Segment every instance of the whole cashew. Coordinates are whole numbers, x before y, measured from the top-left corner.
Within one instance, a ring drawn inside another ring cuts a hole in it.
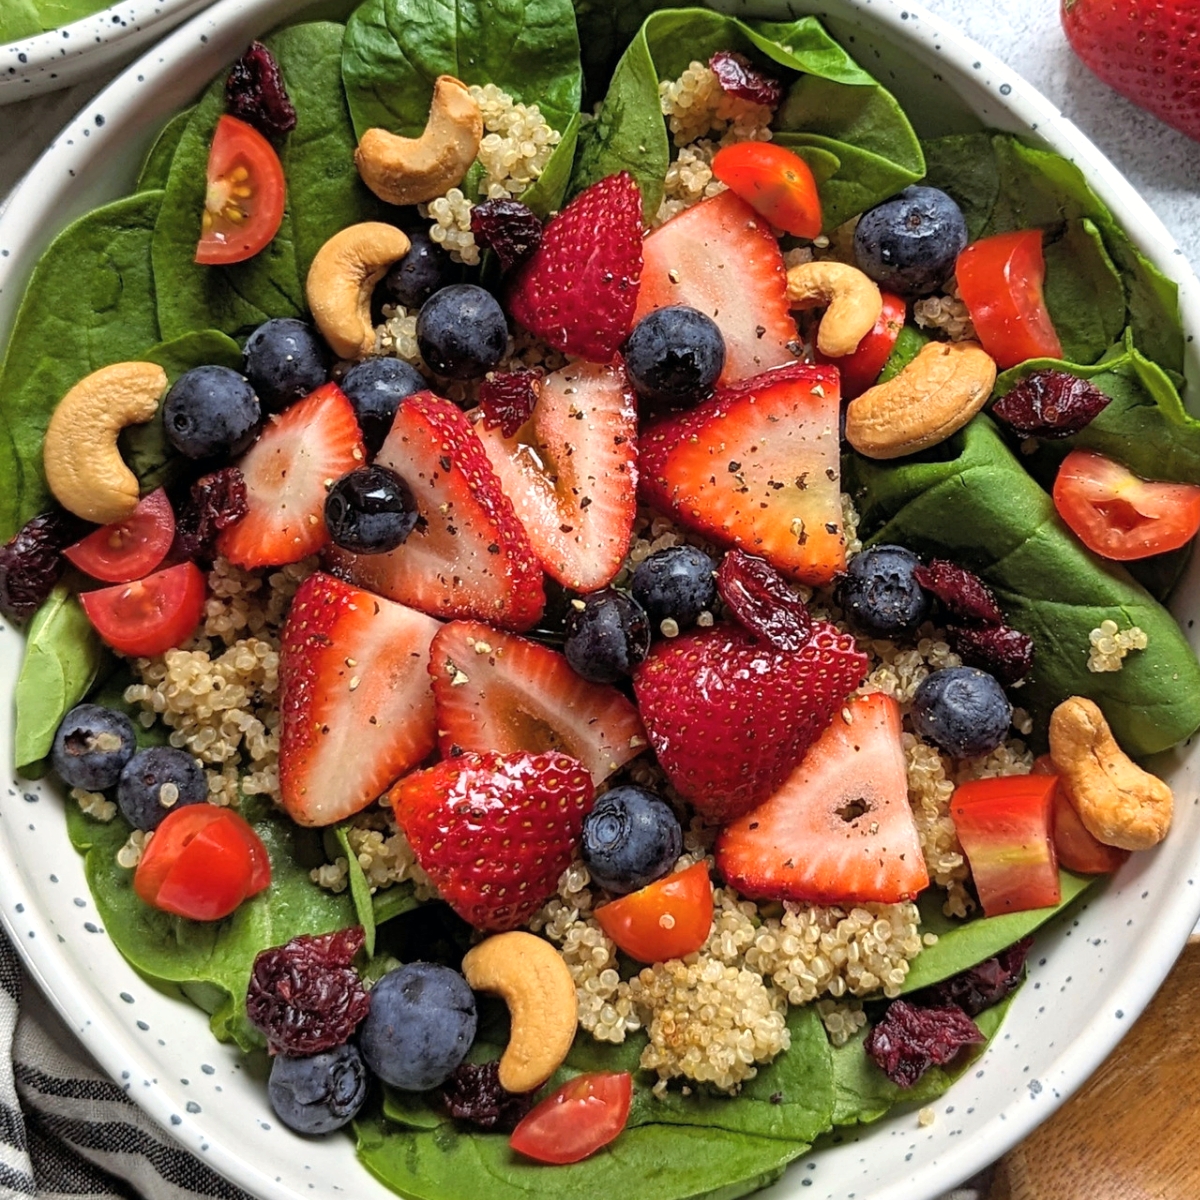
[[[882,311],[882,298],[878,285],[856,267],[832,260],[824,260],[800,264],[791,268],[787,275],[787,295],[791,307],[801,309],[828,305],[818,327],[817,346],[821,353],[829,357],[841,357],[851,354],[877,323]]]
[[[419,138],[404,138],[381,128],[368,129],[360,141],[355,157],[360,175],[367,187],[385,202],[395,205],[411,205],[434,199],[461,183],[478,154],[483,134],[483,121],[478,104],[471,96],[466,85],[452,76],[442,75],[435,81],[432,102],[425,129]]]
[[[58,403],[49,421],[43,445],[43,461],[49,489],[64,508],[85,520],[104,525],[127,518],[138,504],[140,491],[138,479],[123,461],[116,438],[125,426],[145,423],[154,417],[168,382],[166,372],[157,364],[142,362],[122,362],[99,369],[75,384]]]
[[[335,354],[344,359],[362,358],[374,350],[375,336],[371,318],[371,301],[374,288],[390,266],[408,253],[411,243],[405,234],[393,226],[377,222],[365,222],[341,230],[325,242],[312,261],[306,283],[307,299],[318,327]]]
[[[509,1008],[511,1021],[510,1040],[499,1063],[500,1084],[509,1092],[520,1093],[534,1090],[549,1079],[566,1058],[575,1037],[577,1025],[577,998],[574,980],[560,953],[547,941],[527,932],[516,931],[494,935],[472,948],[463,959],[462,972],[473,989],[500,994]]]
[[[1172,822],[1173,792],[1165,782],[1134,764],[1117,744],[1099,707],[1090,700],[1076,695],[1057,705],[1049,724],[1050,754],[1066,796],[1091,834],[1104,844],[1132,851],[1148,849],[1164,839]]]

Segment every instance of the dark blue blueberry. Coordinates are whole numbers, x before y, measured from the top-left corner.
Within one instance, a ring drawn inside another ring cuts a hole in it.
[[[715,579],[716,564],[707,554],[692,545],[678,545],[657,551],[646,558],[635,570],[631,584],[632,595],[644,608],[654,629],[658,628],[663,620],[673,619],[680,630],[690,628],[702,612],[711,609],[716,600],[717,591]]]
[[[390,430],[399,406],[403,399],[428,387],[427,382],[417,369],[405,361],[389,357],[372,357],[354,365],[346,373],[341,386],[354,408],[368,453],[372,456],[377,454]]]
[[[68,786],[98,792],[116,785],[122,770],[137,750],[134,724],[124,713],[93,704],[81,704],[72,709],[60,723],[52,744],[51,761],[55,770]]]
[[[351,471],[335,483],[327,495],[324,511],[325,519],[332,541],[338,546],[353,553],[368,554],[386,553],[404,543],[418,522],[419,514],[415,499],[407,482],[393,470],[379,465],[372,465]]]
[[[498,365],[507,347],[508,329],[503,311],[494,297],[483,288],[470,284],[457,284],[443,288],[430,297],[421,308],[417,321],[417,341],[422,358],[435,373],[454,379],[480,378]]]
[[[879,545],[860,552],[851,559],[840,587],[841,603],[851,624],[861,632],[881,638],[893,638],[915,631],[929,614],[930,600],[916,580],[915,571],[921,562],[916,555],[900,546]]]
[[[370,1011],[359,1031],[359,1046],[369,1069],[387,1084],[409,1091],[424,1091],[442,1085],[464,1058],[475,1037],[477,1018],[474,996],[462,975],[446,966],[414,961],[384,975],[372,989]]]
[[[380,298],[383,303],[398,304],[410,310],[417,310],[436,292],[450,285],[460,273],[459,269],[444,249],[431,239],[427,229],[411,229],[407,231],[411,243],[408,253],[390,269],[380,284]]]
[[[649,651],[651,637],[649,620],[645,611],[638,602],[611,588],[607,588],[572,601],[566,622],[563,652],[575,672],[591,682],[610,683],[628,675],[644,660]]]
[[[297,1057],[281,1054],[274,1055],[268,1085],[269,1098],[276,1115],[289,1128],[304,1134],[326,1134],[344,1126],[359,1112],[367,1096],[369,1076],[361,1055],[353,1044],[346,1043],[333,1049],[307,1057]]]
[[[308,395],[327,381],[329,366],[329,352],[312,325],[296,319],[279,318],[269,320],[257,328],[247,340],[244,351],[244,372],[267,411],[278,411]]]
[[[859,268],[883,287],[907,297],[923,296],[937,290],[953,273],[957,257],[967,245],[968,233],[964,216],[955,201],[943,191],[931,187],[913,186],[864,214],[859,221],[854,238],[855,259]]]
[[[610,893],[622,895],[635,891],[670,873],[682,853],[683,839],[679,821],[670,806],[654,793],[636,786],[628,785],[614,788],[602,795],[584,821],[581,842],[582,858],[593,880]]]
[[[915,693],[912,710],[913,726],[918,735],[932,742],[954,758],[972,757],[990,752],[1003,742],[1012,721],[1012,707],[1003,689],[995,677],[982,670],[963,666],[935,671],[924,679]]]
[[[127,821],[136,828],[146,831],[154,830],[169,813],[182,806],[207,802],[208,792],[205,774],[199,762],[184,750],[171,747],[153,747],[136,752],[120,772],[117,794],[117,804]]]
[[[635,326],[624,347],[626,369],[641,400],[653,410],[695,405],[710,394],[725,364],[726,350],[721,331],[711,318],[694,308],[680,305],[664,307],[651,312]]]
[[[234,458],[250,446],[257,431],[261,417],[260,403],[249,381],[233,370],[220,366],[201,366],[185,372],[169,390],[163,408],[164,431],[168,440],[180,454],[192,459],[216,457]]]

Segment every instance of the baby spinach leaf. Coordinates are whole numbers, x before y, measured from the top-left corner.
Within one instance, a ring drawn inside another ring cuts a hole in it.
[[[135,190],[139,192],[165,189],[168,180],[171,162],[182,138],[195,106],[191,106],[174,115],[162,129],[146,156],[139,174]]]
[[[349,889],[359,924],[363,929],[365,937],[365,946],[368,957],[373,958],[375,953],[375,940],[376,926],[371,890],[357,855],[350,845],[347,826],[336,827],[335,836],[346,859],[349,885]]]
[[[376,927],[394,918],[420,907],[423,902],[416,897],[414,888],[411,882],[405,881],[376,891],[372,896],[373,919]]]
[[[1121,336],[1126,316],[1125,293],[1121,275],[1110,258],[1098,229],[1089,218],[1068,220],[1063,236],[1045,246],[1046,274],[1044,293],[1048,310],[1063,347],[1065,358],[1078,363],[1094,363]]]
[[[100,11],[109,5],[110,0],[5,0],[0,9],[0,44],[32,37],[84,18]]]
[[[582,118],[581,113],[574,113],[563,132],[561,139],[539,177],[520,197],[521,201],[539,216],[545,218],[558,211],[562,206],[570,180]]]
[[[898,375],[917,355],[924,346],[932,339],[916,326],[904,325],[878,379],[879,383],[886,382]]]

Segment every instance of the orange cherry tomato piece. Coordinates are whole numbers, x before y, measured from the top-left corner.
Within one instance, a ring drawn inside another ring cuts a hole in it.
[[[855,351],[841,358],[829,358],[817,352],[817,362],[836,366],[840,371],[842,399],[852,400],[875,385],[894,348],[907,316],[907,302],[902,298],[886,291],[881,293],[883,302],[881,314],[874,328],[864,336]]]
[[[206,595],[205,576],[192,562],[186,562],[157,572],[141,580],[81,593],[80,600],[88,617],[104,641],[119,652],[132,656],[153,656],[179,645],[194,631],[202,616]]]
[[[712,163],[713,174],[775,227],[795,236],[808,239],[816,238],[822,230],[822,211],[816,181],[808,164],[794,152],[776,143],[749,141],[732,144],[719,150]]]
[[[124,520],[97,529],[64,550],[64,554],[73,565],[93,578],[109,583],[124,583],[142,578],[159,566],[169,551],[174,538],[175,524],[174,514],[164,489],[160,488],[142,498],[132,514]]]
[[[538,1104],[517,1126],[509,1139],[512,1149],[539,1162],[560,1165],[581,1161],[614,1140],[626,1126],[632,1102],[632,1079],[629,1072],[597,1072],[576,1076]]]
[[[710,932],[714,908],[711,882],[706,863],[700,862],[596,909],[595,916],[602,929],[626,954],[640,962],[653,963],[681,957],[700,949]]]

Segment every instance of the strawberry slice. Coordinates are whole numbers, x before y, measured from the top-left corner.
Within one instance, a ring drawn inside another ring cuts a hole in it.
[[[711,539],[761,557],[792,578],[817,587],[828,583],[846,567],[840,494],[839,387],[836,368],[793,364],[735,384],[688,412],[656,424],[642,435],[640,484],[643,501]]]
[[[901,713],[895,701],[881,692],[849,701],[778,790],[766,802],[723,830],[716,844],[717,868],[740,893],[750,898],[844,904],[871,902],[894,903],[914,897],[930,883],[908,797]]]
[[[531,418],[509,438],[489,420],[476,418],[475,428],[494,469],[546,571],[562,585],[579,592],[591,592],[607,585],[619,570],[629,549],[636,510],[637,458],[637,413],[634,399],[620,363],[606,366],[576,362],[544,378]]]
[[[280,661],[280,693],[282,697],[279,767],[282,802],[291,817],[301,825],[324,826],[341,820],[371,804],[398,778],[420,764],[436,746],[435,708],[427,672],[429,649],[440,624],[429,616],[363,591],[319,571],[307,578],[297,592],[284,625]]]
[[[271,416],[257,441],[237,464],[245,480],[247,515],[219,534],[217,550],[234,564],[247,568],[294,563],[319,551],[330,541],[324,518],[324,506],[329,485],[365,462],[365,449],[351,402],[334,383],[327,383],[280,414]]]
[[[402,779],[388,794],[397,818],[422,869],[431,877],[440,894],[462,918],[480,930],[506,931],[526,922],[555,891],[560,876],[572,861],[586,814],[591,810],[595,794],[588,772],[574,759],[558,752],[502,754],[464,754]]]
[[[808,642],[797,652],[782,651],[733,625],[702,629],[656,644],[634,676],[635,693],[650,743],[676,789],[709,820],[723,822],[743,815],[775,791],[867,673],[868,662],[851,637],[825,622],[815,622]]]
[[[545,600],[541,568],[509,500],[504,494],[480,442],[457,406],[426,391],[405,398],[375,462],[394,469],[410,484],[421,514],[416,528],[403,545],[386,554],[356,555],[333,547],[328,554],[334,572],[376,593],[442,618],[481,618],[510,629],[529,629],[541,615]]]
[[[563,655],[545,646],[473,621],[454,621],[442,627],[434,641],[430,660],[440,751],[447,758],[458,750],[538,753],[549,750],[563,751],[581,762],[597,784],[641,752],[648,743],[635,706],[614,687],[587,682],[572,670]]]
[[[687,209],[650,234],[643,243],[643,270],[634,323],[655,309],[673,305],[688,305],[710,316],[722,331],[726,347],[725,366],[719,382],[725,385],[795,361],[799,338],[787,301],[786,272],[779,246],[766,221],[732,191],[726,191]]]

